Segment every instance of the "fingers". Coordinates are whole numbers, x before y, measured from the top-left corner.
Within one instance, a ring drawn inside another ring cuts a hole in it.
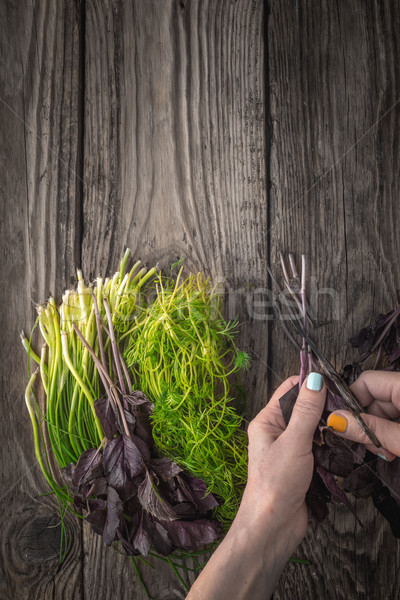
[[[363,372],[357,380],[352,384],[351,389],[363,406],[368,406],[376,400],[384,402],[392,403],[396,408],[400,410],[400,372],[380,371],[370,370]]]
[[[326,389],[321,375],[317,373],[310,373],[303,384],[293,409],[292,415],[287,428],[285,434],[292,439],[296,446],[296,451],[300,454],[305,454],[311,451],[314,432],[318,425],[324,408],[326,397]]]
[[[360,416],[370,429],[377,437],[384,447],[378,448],[371,443],[368,437],[357,422],[351,412],[343,410],[337,410],[328,417],[327,425],[333,429],[337,435],[352,441],[365,444],[369,450],[376,454],[382,455],[388,460],[393,460],[396,456],[400,456],[400,424],[388,420],[371,414],[363,413]]]

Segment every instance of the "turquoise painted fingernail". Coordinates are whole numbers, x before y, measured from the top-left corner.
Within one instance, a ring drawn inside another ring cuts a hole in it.
[[[377,456],[378,456],[382,459],[386,461],[388,460],[385,455],[378,453]]]
[[[306,385],[307,389],[314,391],[319,391],[322,389],[323,379],[321,374],[315,372],[311,372],[308,376],[307,379],[307,383]]]

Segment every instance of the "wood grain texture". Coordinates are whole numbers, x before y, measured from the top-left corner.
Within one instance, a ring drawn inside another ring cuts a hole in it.
[[[105,547],[97,536],[68,516],[69,545],[65,563],[60,568],[56,553],[61,529],[48,527],[58,516],[52,497],[37,497],[47,489],[33,456],[33,441],[22,398],[26,379],[24,350],[19,346],[18,329],[29,329],[34,319],[34,303],[60,292],[72,282],[77,265],[90,277],[115,270],[126,246],[146,264],[166,267],[184,256],[187,271],[199,269],[224,283],[227,316],[241,318],[240,345],[252,353],[253,365],[247,379],[249,417],[256,413],[282,378],[299,370],[298,357],[271,318],[270,296],[266,287],[266,264],[277,270],[278,250],[307,253],[319,325],[315,333],[318,343],[338,367],[354,358],[347,338],[379,311],[391,309],[400,286],[397,259],[400,250],[399,225],[400,10],[396,2],[372,0],[347,2],[271,0],[95,0],[68,2],[61,0],[0,2],[0,196],[4,210],[1,225],[1,306],[7,309],[2,341],[1,434],[13,444],[2,451],[0,599],[145,599],[145,595],[128,559]],[[368,501],[357,501],[357,513],[366,526],[362,529],[344,507],[332,506],[330,518],[314,533],[310,532],[296,555],[313,561],[311,566],[288,564],[274,598],[298,598],[395,600],[400,596],[398,544]],[[159,600],[183,599],[186,592],[164,564],[156,572],[143,565],[142,572],[152,595]]]
[[[2,485],[0,497],[1,554],[0,561],[0,599],[5,600],[22,599],[81,598],[81,529],[79,523],[69,517],[65,522],[69,535],[69,550],[61,571],[55,547],[58,543],[59,529],[48,529],[46,524],[57,518],[58,508],[51,497],[37,497],[48,489],[34,458],[32,433],[24,402],[24,389],[27,381],[26,356],[19,339],[19,329],[29,332],[35,318],[34,304],[45,299],[50,293],[59,294],[68,284],[79,256],[79,223],[80,207],[76,169],[79,158],[79,12],[71,2],[0,2],[0,77],[0,158],[1,178],[0,191],[2,211],[0,243],[1,247],[1,304],[3,311],[1,352],[2,377],[1,386],[1,470]]]
[[[203,270],[215,280],[226,278],[226,292],[232,291],[230,311],[245,321],[240,342],[266,357],[267,331],[248,319],[245,286],[263,281],[267,256],[267,217],[265,172],[264,76],[263,1],[188,1],[133,0],[129,2],[86,2],[85,104],[83,268],[91,275],[116,269],[125,247],[130,247],[134,256],[149,264],[167,267],[180,258],[185,257],[187,270]],[[86,598],[120,598],[143,597],[128,560],[114,554],[85,530],[87,565],[96,565],[95,573],[84,568]],[[168,567],[161,566],[154,575],[148,567],[144,573],[151,594],[158,599],[169,600],[184,597],[184,591]],[[265,366],[256,361],[249,380],[251,398],[262,398],[266,392]]]
[[[303,251],[307,256],[314,292],[312,300],[318,311],[318,325],[314,335],[323,352],[340,368],[356,356],[349,343],[349,338],[376,315],[393,307],[400,284],[400,272],[397,266],[400,247],[399,229],[400,155],[399,137],[400,103],[399,33],[400,13],[397,2],[276,2],[271,0],[268,20],[269,92],[271,126],[270,197],[271,225],[271,265],[279,273],[278,250],[293,251],[298,259]],[[357,502],[357,510],[366,528],[361,528],[347,510],[332,506],[329,520],[314,534],[310,533],[298,553],[314,562],[310,568],[289,565],[279,585],[275,598],[374,599],[399,597],[399,545],[370,502]],[[298,371],[298,357],[275,322],[272,332],[270,363],[272,370],[271,387],[275,387],[284,375]]]

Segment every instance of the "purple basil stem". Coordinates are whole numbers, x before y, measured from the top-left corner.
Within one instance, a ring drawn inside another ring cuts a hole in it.
[[[98,341],[100,352],[101,361],[104,369],[107,370],[107,365],[105,356],[103,340],[102,337],[101,322],[97,300],[95,294],[91,291],[91,297],[92,297],[95,315],[97,332]]]
[[[121,389],[123,395],[126,395],[126,390],[120,363],[119,353],[116,341],[115,334],[112,321],[112,317],[110,309],[108,302],[104,297],[103,302],[106,312],[109,328],[109,336],[114,357],[114,361],[116,368]]]

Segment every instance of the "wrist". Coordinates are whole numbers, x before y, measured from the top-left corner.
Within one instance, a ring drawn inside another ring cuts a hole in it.
[[[280,501],[276,501],[273,497],[264,497],[255,501],[259,496],[246,488],[241,504],[233,525],[244,529],[248,528],[252,533],[254,540],[260,547],[264,546],[265,552],[273,545],[277,557],[286,563],[304,537],[307,526],[307,517],[305,504],[296,514],[288,515]]]
[[[187,600],[230,600],[234,598],[238,600],[265,600],[270,597],[285,566],[293,551],[293,537],[281,518],[277,519],[273,502],[266,501],[257,506],[255,502],[250,502],[251,498],[258,498],[253,494],[249,493],[244,495],[241,505],[234,521],[225,537],[210,560],[205,569],[193,586]]]

